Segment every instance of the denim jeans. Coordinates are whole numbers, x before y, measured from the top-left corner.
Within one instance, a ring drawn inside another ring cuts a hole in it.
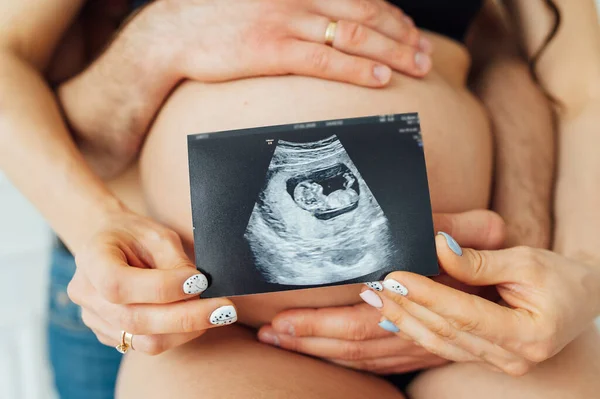
[[[50,361],[53,370],[55,386],[61,399],[114,399],[115,382],[122,355],[113,348],[105,346],[99,342],[93,332],[83,324],[80,314],[80,307],[69,300],[67,293],[67,286],[75,272],[75,262],[73,257],[66,249],[57,247],[53,251],[51,259],[49,318],[47,329]]]

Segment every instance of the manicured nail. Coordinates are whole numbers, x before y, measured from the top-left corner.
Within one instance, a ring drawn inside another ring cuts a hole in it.
[[[373,72],[374,77],[381,83],[385,84],[386,83],[390,80],[391,76],[391,70],[389,67],[382,65],[378,65],[374,67]]]
[[[421,72],[426,72],[430,69],[432,64],[431,59],[428,55],[422,52],[417,52],[415,55],[415,63],[419,70],[423,71]]]
[[[404,22],[411,27],[415,27],[415,25],[413,19],[408,16],[404,15],[403,18]]]
[[[383,282],[383,286],[387,289],[391,291],[399,294],[403,296],[407,296],[408,292],[407,288],[397,281],[393,279],[387,279]]]
[[[367,283],[363,283],[372,289],[376,290],[377,291],[383,291],[383,287],[381,283],[379,282],[365,282]]]
[[[443,235],[446,240],[448,246],[456,255],[461,256],[462,256],[463,252],[459,244],[448,234],[440,231],[438,234]]]
[[[208,286],[208,282],[206,277],[202,274],[197,274],[188,278],[183,284],[183,290],[185,294],[199,294],[205,290]]]
[[[295,336],[295,329],[293,325],[289,322],[285,320],[277,322],[274,326],[277,331],[288,335]]]
[[[400,332],[400,329],[394,324],[389,320],[385,319],[378,323],[378,324],[380,327],[389,332],[396,333]]]
[[[227,305],[218,308],[212,312],[209,319],[211,324],[216,325],[222,325],[231,324],[237,321],[237,316],[236,309],[231,305]]]
[[[428,39],[424,37],[421,37],[419,40],[419,49],[424,52],[428,54],[431,54],[433,50],[433,46],[431,41]]]
[[[259,340],[262,342],[267,344],[276,346],[280,346],[280,341],[278,336],[270,332],[261,332],[259,335]]]
[[[383,305],[381,298],[374,292],[370,290],[366,290],[360,294],[360,297],[368,304],[376,308],[381,308]]]

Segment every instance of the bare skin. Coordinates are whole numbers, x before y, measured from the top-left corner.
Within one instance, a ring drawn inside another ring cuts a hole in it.
[[[597,363],[595,354],[598,349],[598,337],[596,333],[591,331],[583,335],[566,348],[563,352],[550,360],[544,362],[542,366],[530,372],[527,377],[527,387],[532,389],[524,390],[519,380],[515,380],[515,391],[519,390],[520,397],[529,398],[546,397],[549,391],[547,382],[549,375],[561,373],[564,375],[565,371],[562,365],[566,362],[574,362],[574,372],[566,379],[573,379],[577,376],[581,377],[582,373],[586,374],[585,379],[588,383],[575,388],[571,385],[557,383],[551,385],[554,390],[553,393],[557,397],[566,397],[570,396],[580,398],[586,397],[590,391],[597,389],[594,376],[597,369]],[[479,381],[479,376],[487,382],[486,396],[493,397],[496,393],[498,397],[511,397],[504,395],[506,391],[493,388],[509,383],[513,380],[507,377],[492,371],[489,371],[483,368],[458,364],[460,365],[455,365],[447,366],[447,370],[457,370],[456,373],[441,374],[438,370],[446,370],[446,367],[441,367],[424,373],[413,385],[410,392],[415,398],[448,397],[478,397],[467,390],[470,384],[461,384],[460,390],[449,390],[446,380],[451,378],[455,381],[462,381],[475,379]],[[175,134],[177,128],[181,127],[186,128],[186,122],[184,116],[191,114],[185,112],[185,103],[201,101],[204,95],[213,88],[210,86],[202,86],[202,90],[195,90],[194,84],[189,84],[180,88],[181,92],[176,92],[170,101],[179,102],[177,107],[168,103],[162,111],[166,113],[173,112],[173,116],[160,115],[153,129],[160,129],[168,130],[168,133],[161,133],[171,135]],[[146,360],[142,355],[129,356],[129,358],[123,369],[120,388],[124,398],[134,392],[138,392],[139,387],[134,386],[134,384],[128,381],[136,381],[136,367],[144,367],[140,364]],[[154,173],[147,177],[144,182],[146,188],[151,190],[155,187],[154,195],[160,195],[158,202],[166,201],[171,202],[174,198],[166,197],[171,194],[176,184],[181,184],[171,180],[172,185],[170,190],[165,190],[158,194],[158,184],[153,182],[158,178]],[[444,172],[428,164],[430,179],[434,182],[431,188],[434,206],[436,210],[436,191],[435,182],[438,182],[438,176]],[[151,158],[146,151],[151,151],[157,130],[154,130],[151,134],[142,158],[142,175],[146,176],[144,169],[144,159],[151,159],[156,163],[157,152]],[[207,357],[203,357],[197,364],[198,369],[194,369],[194,373],[182,377],[182,384],[185,384],[186,378],[202,381],[202,377],[199,377],[195,372],[202,369],[202,364],[209,361]],[[318,385],[316,381],[311,381],[311,387],[316,386],[324,391],[318,392],[326,396],[328,386],[326,381],[322,381],[322,385]],[[158,214],[164,220],[170,220],[166,223],[176,225],[175,218],[171,212],[168,213]],[[267,103],[266,109],[278,111],[277,114],[281,115],[281,109],[271,107],[277,107],[276,100],[271,103]],[[204,128],[208,130],[223,128],[223,123],[217,126],[205,124],[206,118],[202,119]],[[375,395],[381,394],[384,398],[386,394],[385,391],[386,383],[382,382],[381,391],[371,391],[370,394]],[[226,85],[223,85],[224,89],[219,92],[220,98],[227,100],[228,91]],[[336,112],[336,110],[329,110],[323,111],[322,108],[315,111],[315,116],[319,117],[328,112]],[[243,391],[235,387],[231,389],[232,396],[237,395],[241,395]],[[277,381],[276,377],[272,381],[266,382],[264,386],[266,388],[264,392],[268,392],[268,388]],[[152,370],[159,373],[162,368],[157,362]],[[194,390],[190,389],[188,390],[182,390],[180,394],[184,397]],[[272,367],[273,375],[277,376],[277,372],[284,366],[279,367]],[[451,181],[455,176],[444,175],[443,181]],[[445,165],[451,162],[456,163],[456,159],[447,160],[439,162]],[[248,367],[256,367],[253,359],[245,359],[249,361]],[[189,370],[189,357],[185,357],[186,361],[186,370]],[[250,116],[253,118],[260,117],[260,113],[254,113]],[[435,129],[425,130],[425,140],[427,140],[427,132],[435,131]],[[452,201],[452,197],[447,195],[443,199],[447,201]],[[151,209],[155,210],[161,207],[153,205],[151,200]],[[179,122],[176,123],[169,123],[171,117]],[[260,302],[261,309],[264,309],[266,302]],[[237,306],[241,309],[245,308],[243,304],[238,303]],[[206,111],[204,109],[200,112],[216,112],[213,109]],[[328,104],[336,104],[336,101],[327,101]],[[437,159],[428,155],[427,158],[430,163],[432,158]],[[168,144],[165,142],[161,141],[160,147]],[[242,104],[246,106],[253,107],[251,101],[249,104]],[[279,102],[283,99],[280,97],[274,96]],[[143,392],[151,395],[151,389]],[[215,360],[218,362],[219,356],[210,359]],[[244,123],[236,121],[231,122],[235,127],[235,123]],[[173,143],[170,151],[175,152]],[[280,298],[278,298],[278,306],[282,303]],[[441,141],[440,137],[436,137],[436,142]],[[435,379],[439,375],[443,375],[443,378]],[[177,98],[181,95],[186,101]],[[238,91],[239,85],[236,89],[236,94],[240,95]],[[397,101],[401,104],[401,95]],[[312,296],[307,301],[316,299]],[[431,152],[431,147],[437,144],[429,144]],[[230,99],[227,103],[232,103],[233,99]],[[226,124],[224,128],[228,128],[231,126]],[[152,198],[152,190],[148,198]],[[224,377],[223,381],[227,381],[228,377]],[[268,87],[265,83],[261,88]],[[255,124],[261,124],[260,119]],[[202,346],[199,346],[197,350],[201,350]],[[435,48],[440,48],[438,43]],[[352,97],[346,95],[344,98]],[[219,121],[222,118],[215,118]],[[418,381],[425,381],[423,384]],[[427,141],[425,147],[428,148]],[[183,203],[181,207],[186,207]],[[149,369],[144,371],[148,373]],[[471,194],[470,198],[474,198]],[[586,370],[590,370],[588,374]],[[422,114],[426,111],[421,111]],[[249,84],[245,82],[242,84]],[[595,355],[589,355],[591,353]]]

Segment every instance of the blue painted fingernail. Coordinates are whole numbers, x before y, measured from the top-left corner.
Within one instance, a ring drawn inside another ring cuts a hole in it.
[[[379,323],[378,324],[380,327],[389,332],[396,333],[400,332],[399,328],[389,320],[385,319]]]
[[[459,256],[462,256],[463,252],[459,244],[448,234],[441,231],[437,233],[443,235],[446,240],[448,246],[453,252]]]

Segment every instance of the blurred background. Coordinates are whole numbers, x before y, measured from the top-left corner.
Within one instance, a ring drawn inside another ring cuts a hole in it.
[[[52,386],[46,358],[46,346],[44,334],[45,324],[49,254],[52,238],[49,228],[37,212],[16,190],[0,172],[0,399],[56,399]],[[67,292],[58,291],[55,300],[58,305],[68,302]],[[600,9],[600,0],[596,1]],[[600,329],[600,318],[597,324]]]

